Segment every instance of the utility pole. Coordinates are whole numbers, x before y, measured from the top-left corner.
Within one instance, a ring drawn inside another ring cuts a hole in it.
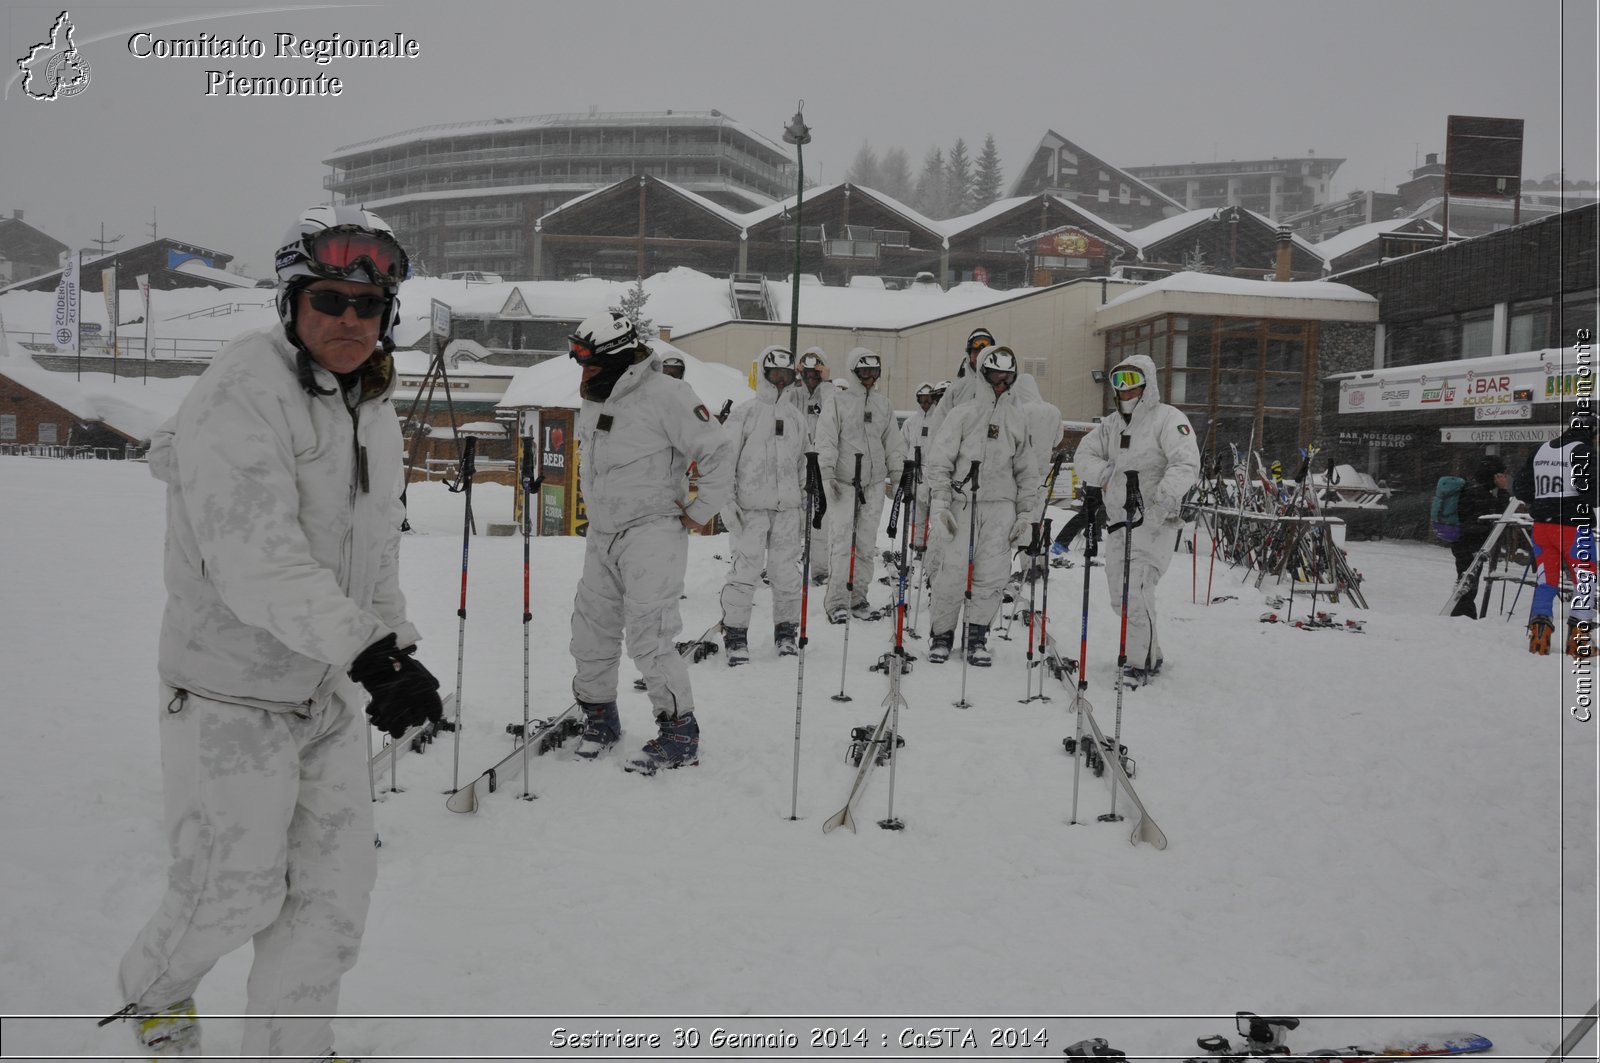
[[[105,255],[107,246],[115,243],[123,239],[125,234],[119,234],[118,236],[108,239],[104,237],[105,226],[103,220],[100,224],[100,238],[93,241],[99,245],[99,251],[101,256]]]
[[[158,239],[157,217],[156,208],[152,207],[152,220],[149,225],[150,231],[150,237],[152,241]]]

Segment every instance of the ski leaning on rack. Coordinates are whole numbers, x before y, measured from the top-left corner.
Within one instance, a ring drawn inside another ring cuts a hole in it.
[[[1469,566],[1458,578],[1447,601],[1437,615],[1449,616],[1462,596],[1466,594],[1473,582],[1485,568],[1496,547],[1502,533],[1508,524],[1515,523],[1515,515],[1522,502],[1513,496],[1503,513],[1496,520],[1492,529],[1484,542],[1476,552]]]
[[[562,712],[546,721],[530,722],[527,735],[516,734],[522,725],[512,724],[512,732],[518,740],[511,752],[483,772],[467,785],[448,796],[446,807],[452,812],[469,814],[477,812],[481,792],[483,796],[494,793],[503,782],[514,781],[523,770],[525,743],[532,754],[542,755],[563,744],[567,738],[582,734],[583,716],[579,703],[575,701]]]
[[[1115,747],[1104,735],[1095,719],[1092,706],[1080,691],[1074,690],[1073,708],[1078,711],[1091,730],[1096,750],[1101,751],[1100,759],[1111,768],[1113,776],[1112,787],[1120,785],[1137,812],[1137,816],[1129,834],[1129,843],[1136,846],[1141,840],[1159,850],[1165,850],[1168,844],[1166,836],[1150,815],[1139,797],[1123,764],[1122,750]],[[1052,635],[1046,635],[1043,642],[1043,650],[1050,671],[1071,689],[1070,670],[1062,658]],[[1079,755],[1074,749],[1072,755]]]
[[[822,825],[823,833],[829,833],[839,827],[848,827],[853,834],[856,830],[853,812],[858,802],[866,791],[874,768],[889,761],[905,741],[892,733],[891,718],[896,708],[904,704],[897,687],[902,664],[889,661],[891,672],[891,690],[884,703],[884,713],[876,728],[866,725],[853,729],[848,758],[857,764],[857,770],[845,805]]]
[[[410,728],[399,739],[386,739],[383,746],[369,758],[369,770],[375,781],[386,772],[393,772],[395,764],[409,752],[422,752],[434,739],[440,730],[446,730],[433,721],[425,721]],[[447,723],[453,712],[454,692],[442,698],[442,723]],[[391,785],[390,790],[398,788]]]

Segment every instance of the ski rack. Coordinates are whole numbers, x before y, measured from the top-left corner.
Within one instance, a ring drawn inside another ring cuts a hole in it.
[[[900,664],[886,662],[890,677],[890,690],[883,703],[885,713],[866,740],[857,737],[866,727],[852,728],[851,758],[859,747],[861,753],[853,783],[844,806],[822,825],[823,833],[830,833],[840,827],[848,827],[853,834],[857,831],[853,813],[855,806],[866,790],[873,770],[880,762],[890,762],[896,759],[898,749],[904,746],[904,739],[890,730],[891,717],[897,709],[907,707],[899,688]],[[904,824],[891,816],[878,824],[885,829],[903,829]],[[885,657],[899,657],[891,652]]]

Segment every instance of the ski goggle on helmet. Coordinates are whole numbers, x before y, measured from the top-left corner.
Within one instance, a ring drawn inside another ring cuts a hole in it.
[[[1120,368],[1112,372],[1110,378],[1112,388],[1116,391],[1127,391],[1143,387],[1146,383],[1146,379],[1143,373],[1137,369],[1127,368]]]
[[[861,356],[854,366],[854,374],[859,378],[870,376],[875,378],[881,375],[882,370],[881,359],[877,354],[868,353]]]
[[[287,235],[275,258],[275,270],[282,283],[297,277],[355,281],[374,284],[394,291],[409,274],[409,259],[385,222],[359,207],[322,207],[309,208]]]
[[[994,336],[985,328],[981,327],[973,330],[968,339],[965,350],[970,354],[976,351],[980,351],[988,347],[993,347],[996,342]]]

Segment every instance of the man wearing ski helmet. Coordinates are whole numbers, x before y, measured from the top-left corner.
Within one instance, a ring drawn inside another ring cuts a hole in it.
[[[1530,653],[1547,655],[1554,627],[1554,609],[1564,568],[1572,576],[1573,592],[1568,612],[1566,652],[1577,659],[1593,656],[1596,569],[1595,496],[1596,416],[1591,396],[1581,396],[1564,433],[1538,447],[1517,477],[1515,494],[1528,502],[1533,522],[1532,537],[1539,578],[1533,594],[1528,628]]]
[[[912,548],[920,553],[925,553],[927,533],[930,526],[929,493],[926,481],[925,467],[937,429],[943,419],[939,412],[934,384],[923,382],[917,388],[914,396],[919,408],[903,422],[901,428],[909,461],[923,466],[924,471],[917,485],[914,520],[910,530]]]
[[[704,531],[729,500],[732,471],[730,440],[687,384],[651,369],[651,351],[625,316],[606,311],[583,321],[569,339],[571,356],[582,367],[582,405],[575,423],[581,454],[580,477],[589,520],[583,570],[573,607],[571,650],[577,668],[572,688],[585,713],[586,725],[578,753],[591,760],[620,740],[621,728],[616,696],[619,665],[624,637],[629,656],[642,674],[659,734],[624,766],[644,774],[697,762],[699,732],[687,666],[675,647],[687,558],[687,530]],[[698,498],[685,506],[681,476],[691,462],[699,469]]]
[[[859,346],[848,353],[846,379],[820,413],[816,430],[818,464],[829,491],[828,512],[832,553],[825,608],[831,623],[845,623],[847,612],[864,619],[872,616],[866,593],[872,581],[879,523],[884,501],[883,483],[901,477],[905,459],[904,439],[896,423],[893,408],[881,389],[882,360],[877,353]],[[859,507],[854,483],[857,455],[862,456]],[[854,592],[848,588],[853,543],[854,547]]]
[[[826,354],[822,348],[814,346],[805,350],[798,359],[799,385],[793,389],[791,398],[800,408],[805,423],[807,452],[816,451],[815,437],[817,424],[825,404],[829,403],[837,389],[829,385],[825,378]],[[812,532],[811,565],[813,584],[820,585],[828,582],[830,567],[829,528],[831,521],[824,517],[820,527],[814,527]]]
[[[437,681],[413,655],[417,640],[397,578],[403,474],[391,347],[407,257],[382,220],[356,207],[311,207],[293,224],[276,255],[278,325],[245,333],[223,347],[151,444],[150,471],[167,484],[166,605],[160,634],[160,734],[171,862],[166,896],[120,964],[120,989],[146,1055],[200,1055],[193,996],[203,976],[226,954],[253,942],[241,1052],[244,1057],[328,1058],[341,979],[358,954],[376,869],[363,705],[352,679],[366,688],[365,716],[395,737],[442,714]]]
[[[749,661],[747,636],[755,591],[764,569],[772,585],[774,644],[779,656],[796,655],[801,592],[800,575],[806,442],[801,412],[791,393],[796,376],[794,354],[781,346],[770,346],[762,352],[757,395],[734,408],[724,426],[733,440],[734,501],[721,512],[731,534],[733,565],[721,594],[725,650],[730,667]]]
[[[996,345],[996,339],[987,328],[980,326],[971,331],[965,345],[963,356],[958,365],[957,377],[940,403],[948,409],[953,409],[986,391],[979,376],[979,362],[983,351]]]
[[[1172,560],[1183,498],[1199,477],[1199,452],[1189,420],[1181,411],[1161,401],[1153,360],[1136,354],[1114,365],[1109,376],[1116,405],[1083,440],[1074,456],[1075,468],[1087,488],[1099,488],[1107,514],[1105,571],[1108,591],[1114,609],[1120,613],[1124,594],[1124,563],[1127,567],[1126,671],[1119,679],[1130,686],[1142,685],[1160,671],[1163,659],[1157,632],[1156,586]],[[1131,533],[1126,528],[1127,472],[1135,470],[1144,513],[1134,513]],[[1131,552],[1125,551],[1125,540],[1131,535]]]
[[[1028,415],[1012,390],[1017,378],[1017,359],[1010,348],[1002,346],[985,349],[976,375],[985,382],[985,393],[952,410],[940,428],[927,461],[933,520],[941,528],[940,542],[944,555],[934,582],[931,613],[929,662],[947,661],[955,641],[955,624],[966,603],[964,641],[968,664],[985,668],[991,663],[986,634],[999,607],[1008,574],[1012,546],[1026,543],[1039,485],[1037,462],[1030,441]],[[964,598],[970,557],[972,567],[971,600]],[[977,489],[971,487],[972,462],[978,462]]]

